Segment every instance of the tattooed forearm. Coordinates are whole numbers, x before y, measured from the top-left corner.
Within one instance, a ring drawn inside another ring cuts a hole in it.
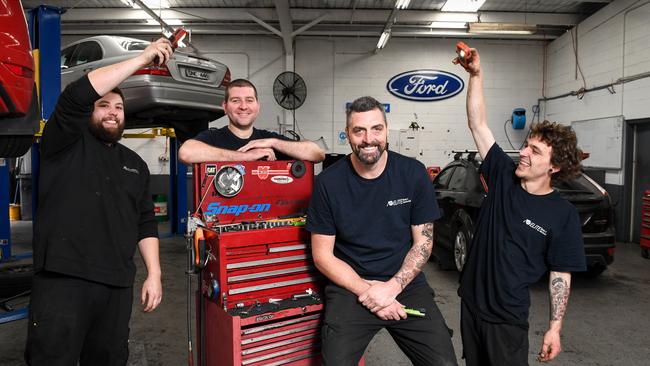
[[[551,321],[561,321],[565,314],[568,302],[570,291],[570,274],[551,272],[549,288],[550,294],[551,316]]]
[[[428,223],[418,226],[421,227],[420,235],[414,235],[412,248],[408,252],[400,269],[394,277],[401,287],[401,290],[405,288],[407,284],[411,282],[417,275],[430,256],[433,244],[433,223]]]

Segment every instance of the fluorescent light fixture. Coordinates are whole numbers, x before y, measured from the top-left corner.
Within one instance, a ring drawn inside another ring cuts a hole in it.
[[[467,22],[455,22],[437,21],[433,21],[430,26],[431,28],[450,29],[463,29],[467,28]]]
[[[469,33],[484,34],[535,34],[537,30],[537,26],[532,24],[512,23],[469,23]]]
[[[377,49],[381,49],[384,48],[387,42],[390,37],[390,30],[388,30],[383,32],[376,46]]]
[[[151,9],[165,9],[170,8],[170,6],[168,0],[141,0],[144,4],[147,7]],[[141,8],[132,0],[121,0],[122,3],[128,6],[138,9]]]
[[[395,6],[395,8],[400,9],[407,9],[409,5],[410,1],[411,0],[397,0]]]
[[[166,23],[169,25],[182,25],[183,23],[181,19],[171,18],[173,19],[163,19],[165,23]],[[157,21],[153,19],[147,19],[146,22],[147,25],[159,25],[158,21]]]
[[[477,12],[485,2],[485,0],[447,0],[445,4],[442,6],[441,11],[456,12]]]

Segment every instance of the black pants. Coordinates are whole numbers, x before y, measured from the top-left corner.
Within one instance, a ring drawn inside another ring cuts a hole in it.
[[[529,348],[528,335],[528,330],[518,325],[499,323],[492,323],[481,320],[468,306],[465,301],[461,301],[461,328],[463,348],[463,354],[467,366],[515,366],[528,365],[528,352]]]
[[[128,357],[128,339],[129,331],[128,324],[130,319],[133,297],[133,287],[123,288],[115,287],[49,272],[40,272],[34,276],[30,305],[27,343],[25,353],[25,358],[28,365],[37,366],[43,365],[52,366],[76,366],[78,361],[80,366],[126,365]]]
[[[434,300],[433,290],[427,285],[416,287],[398,295],[397,300],[408,308],[426,308],[426,316],[422,318],[411,316],[402,320],[382,320],[357,301],[357,296],[346,290],[334,285],[327,285],[325,292],[325,317],[322,332],[322,352],[324,364],[334,366],[351,366],[357,364],[370,341],[379,330],[385,327],[397,344],[415,366],[424,365],[457,365],[450,332]]]

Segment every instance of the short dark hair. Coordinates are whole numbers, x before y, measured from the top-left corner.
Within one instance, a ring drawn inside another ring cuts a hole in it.
[[[123,103],[125,102],[125,98],[123,93],[119,87],[116,87],[109,92],[109,93],[113,93],[118,94],[121,98]]]
[[[384,105],[378,101],[374,98],[369,96],[363,96],[353,101],[350,105],[346,107],[346,127],[348,127],[351,115],[353,113],[367,112],[372,110],[377,109],[381,111],[384,123],[387,125],[386,115]]]
[[[229,92],[231,88],[238,87],[250,87],[254,90],[255,98],[257,101],[258,99],[258,95],[257,90],[253,83],[248,80],[244,79],[236,79],[232,81],[231,81],[229,85],[226,87],[225,94],[225,102],[227,102],[229,97]]]
[[[577,138],[573,129],[569,126],[567,126],[545,120],[545,121],[531,125],[530,137],[534,137],[538,138],[552,148],[551,153],[551,164],[561,169],[552,175],[553,182],[560,182],[572,179],[579,175],[581,169],[582,151],[577,145]]]

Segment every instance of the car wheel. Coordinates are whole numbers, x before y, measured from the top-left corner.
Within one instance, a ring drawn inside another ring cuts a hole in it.
[[[464,224],[460,224],[457,229],[454,241],[454,260],[456,268],[460,273],[463,268],[466,261],[468,245],[471,240],[471,235],[468,229]]]
[[[0,266],[0,298],[5,298],[13,296],[28,290],[30,289],[34,272],[33,270],[33,266],[30,262],[29,264],[12,264]]]
[[[650,257],[649,252],[647,248],[641,248],[641,253],[642,257],[648,259]]]

